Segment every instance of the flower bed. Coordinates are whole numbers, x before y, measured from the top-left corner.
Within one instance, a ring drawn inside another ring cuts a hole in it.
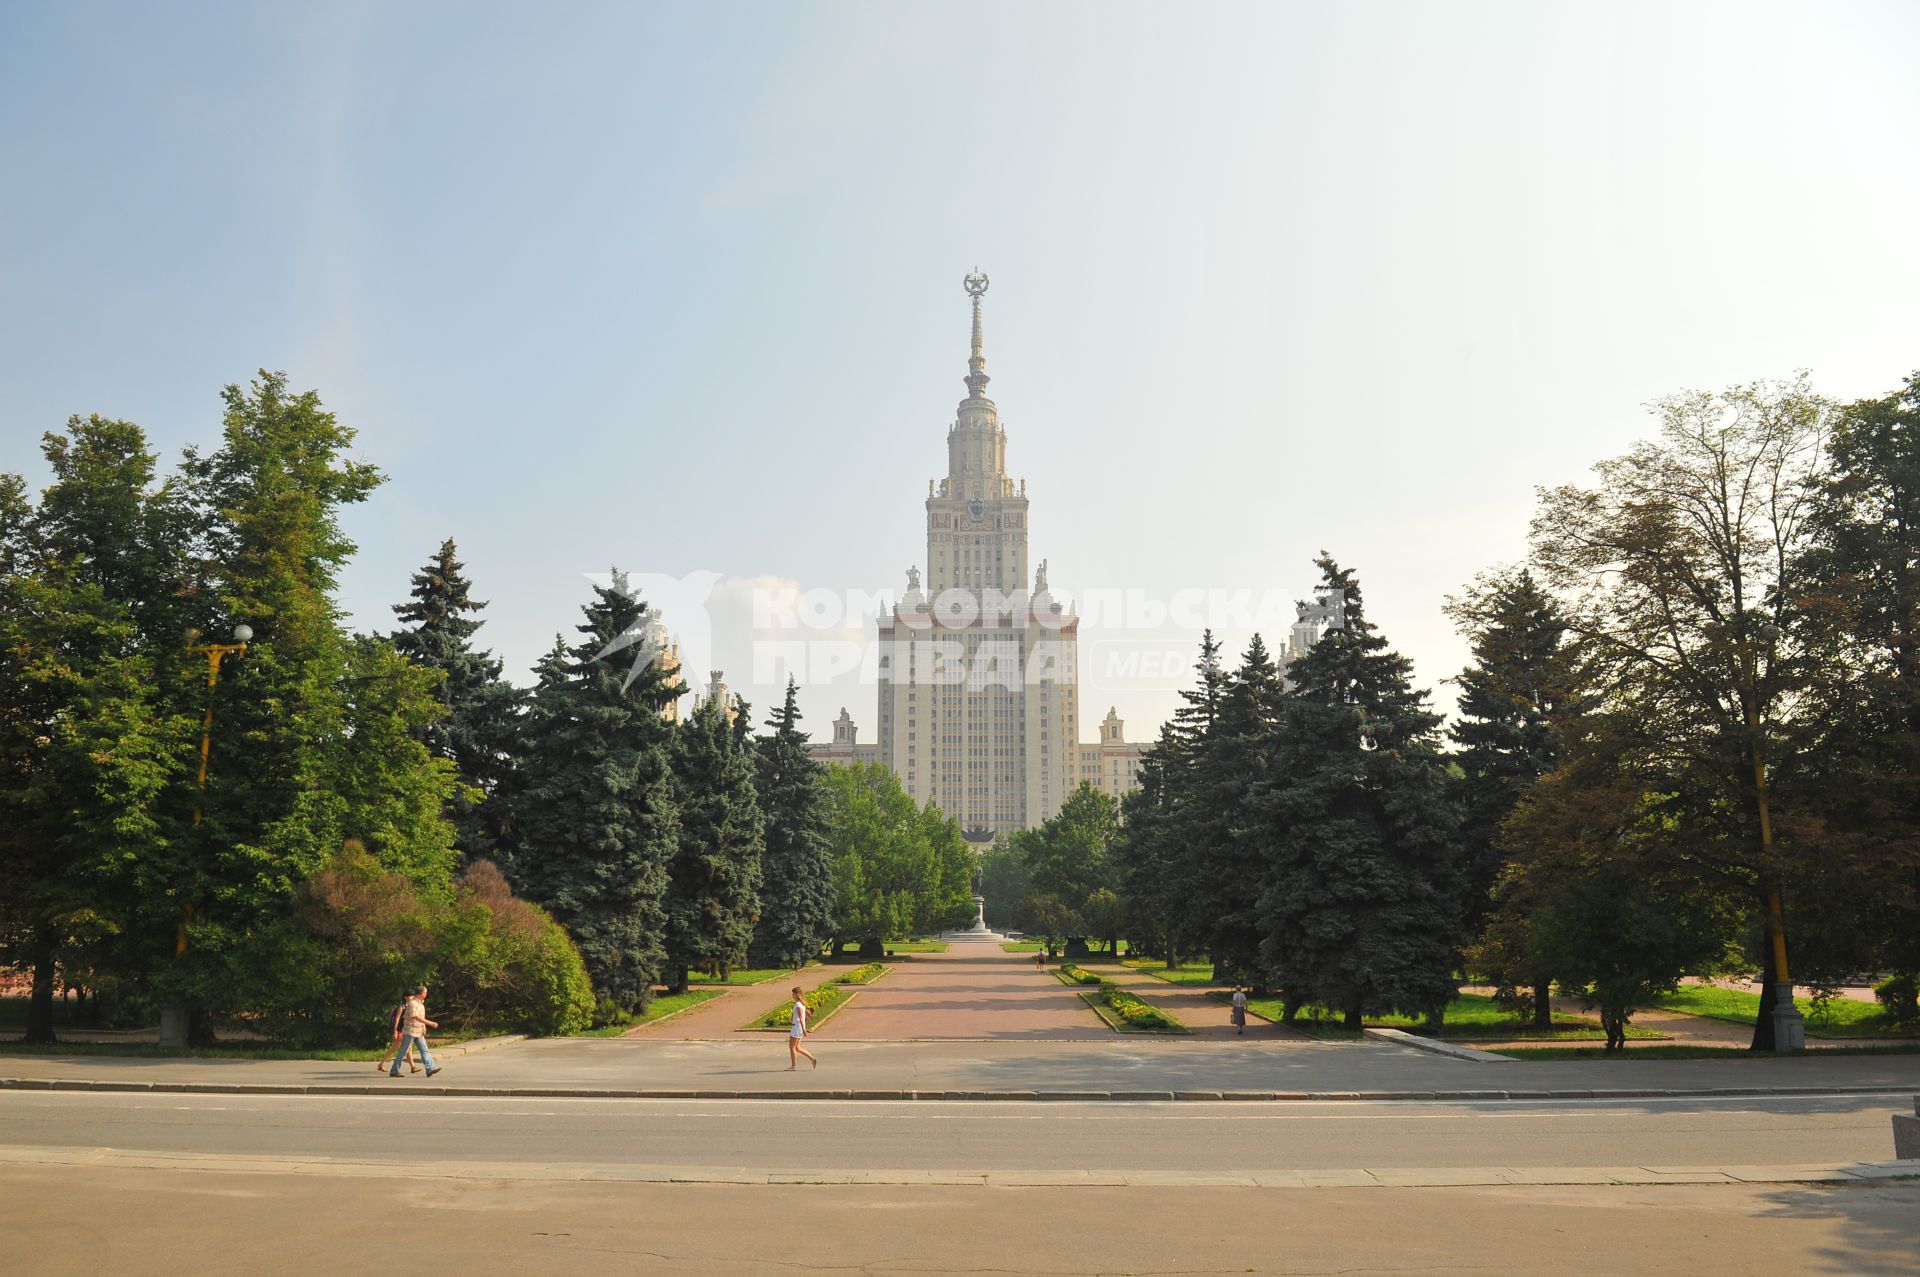
[[[1073,985],[1098,986],[1102,984],[1102,977],[1089,972],[1073,963],[1063,963],[1054,969],[1054,973],[1062,982]]]
[[[882,963],[869,963],[839,976],[834,983],[841,985],[865,985],[873,982],[891,969]]]
[[[1109,983],[1096,992],[1083,992],[1080,996],[1112,1027],[1122,1032],[1185,1033],[1190,1032],[1171,1015],[1144,1002],[1134,995]]]
[[[801,995],[809,1011],[808,1023],[810,1029],[816,1028],[856,993],[853,988],[829,982]],[[745,1027],[752,1030],[786,1030],[790,1028],[792,1001],[786,999]]]

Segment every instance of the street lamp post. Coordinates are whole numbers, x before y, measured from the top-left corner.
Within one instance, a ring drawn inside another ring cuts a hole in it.
[[[187,651],[207,657],[207,690],[197,776],[198,794],[191,824],[196,828],[202,823],[206,784],[208,778],[215,693],[223,658],[244,653],[253,635],[252,628],[244,623],[234,626],[232,643],[189,644]],[[184,1050],[190,1043],[189,1010],[184,1004],[170,1003],[161,1007],[159,1045],[164,1048]],[[183,902],[176,937],[176,958],[185,954],[188,946],[188,924],[192,921],[195,907],[191,899]]]
[[[1799,1050],[1805,1047],[1805,1024],[1795,1002],[1788,961],[1781,890],[1776,883],[1766,888],[1765,902],[1766,914],[1767,959],[1775,992],[1771,1014],[1774,1051]],[[1757,657],[1750,638],[1743,642],[1743,671],[1747,685],[1746,716],[1755,787],[1762,874],[1771,874],[1773,845],[1767,777],[1759,712]],[[1761,636],[1770,642],[1778,635],[1776,626],[1766,622],[1760,628]]]

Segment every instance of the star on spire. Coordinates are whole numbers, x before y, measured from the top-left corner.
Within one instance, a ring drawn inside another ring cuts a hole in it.
[[[969,375],[964,379],[972,398],[982,398],[984,390],[990,379],[985,371],[981,317],[981,299],[989,285],[988,276],[976,268],[963,280],[963,287],[972,300],[972,327]]]

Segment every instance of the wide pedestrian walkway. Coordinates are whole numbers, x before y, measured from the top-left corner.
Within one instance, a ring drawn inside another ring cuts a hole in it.
[[[940,1040],[1081,1041],[1111,1040],[1115,1035],[1071,988],[1033,964],[1031,955],[1005,953],[996,941],[959,939],[945,953],[912,955],[911,960],[894,960],[891,971],[820,1026],[817,1036],[824,1040]]]
[[[635,1028],[623,1036],[629,1038],[711,1040],[730,1039],[744,1026],[774,1007],[788,1002],[793,985],[810,988],[832,978],[838,968],[814,966],[757,985],[725,987],[720,996],[664,1019]]]
[[[1230,1022],[1230,1003],[1213,995],[1225,986],[1177,984],[1160,979],[1140,969],[1126,966],[1104,954],[1081,961],[1081,965],[1174,1017],[1196,1037],[1224,1039],[1234,1038],[1291,1041],[1309,1041],[1309,1034],[1249,1014],[1244,1034],[1237,1033]]]

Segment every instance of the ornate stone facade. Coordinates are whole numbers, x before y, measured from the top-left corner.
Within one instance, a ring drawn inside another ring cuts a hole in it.
[[[1024,481],[1016,483],[1006,470],[1006,438],[987,388],[980,307],[988,279],[977,272],[965,280],[972,303],[972,338],[966,396],[947,432],[947,475],[930,482],[926,500],[927,574],[908,568],[906,593],[879,626],[878,742],[863,747],[844,708],[831,743],[815,744],[814,755],[830,762],[881,761],[890,767],[917,802],[932,801],[976,838],[1037,825],[1052,816],[1083,779],[1116,796],[1136,786],[1140,747],[1125,742],[1120,719],[1110,710],[1098,744],[1078,742],[1078,617],[1048,591],[1044,559],[1029,584],[1029,510]]]

